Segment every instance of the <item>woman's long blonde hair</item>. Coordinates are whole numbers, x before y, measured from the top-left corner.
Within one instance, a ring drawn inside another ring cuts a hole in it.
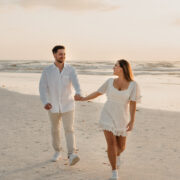
[[[124,76],[127,81],[133,81],[134,79],[134,77],[130,63],[126,60],[122,59],[118,60],[119,65],[123,70]]]

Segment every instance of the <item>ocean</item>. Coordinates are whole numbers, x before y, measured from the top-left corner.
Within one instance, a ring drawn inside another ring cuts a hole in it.
[[[158,62],[131,62],[131,65],[135,76],[142,75],[168,75],[173,76],[180,77],[180,61],[172,62],[166,62],[160,61]],[[53,61],[47,61],[31,60],[33,61],[25,60],[0,60],[0,72],[8,72],[29,73],[41,73],[43,69],[53,63]],[[112,74],[112,69],[115,63],[111,62],[103,61],[99,62],[91,61],[66,61],[70,64],[75,67],[78,73],[78,74],[95,75],[103,75],[108,76]]]

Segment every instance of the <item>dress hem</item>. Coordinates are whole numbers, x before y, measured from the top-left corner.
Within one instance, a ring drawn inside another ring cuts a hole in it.
[[[126,137],[127,135],[127,131],[125,130],[116,130],[113,128],[109,126],[102,124],[100,124],[100,126],[102,129],[113,133],[113,135],[118,136],[122,136]]]

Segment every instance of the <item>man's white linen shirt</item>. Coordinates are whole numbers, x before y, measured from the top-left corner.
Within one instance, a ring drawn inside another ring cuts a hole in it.
[[[75,90],[75,93],[81,95],[81,91],[76,71],[75,70],[72,66],[66,63],[64,63],[64,67],[62,71],[60,72],[59,68],[54,64],[51,65],[45,68],[42,73],[40,80],[39,85],[40,98],[44,106],[45,105],[49,102],[52,106],[53,107],[49,110],[53,113],[61,113],[68,112],[74,110],[75,105],[74,100],[73,94],[72,87],[73,86]]]

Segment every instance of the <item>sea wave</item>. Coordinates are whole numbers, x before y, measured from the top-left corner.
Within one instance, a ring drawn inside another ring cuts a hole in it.
[[[134,72],[135,75],[175,75],[180,77],[180,63],[179,61],[173,62],[165,62],[161,61],[163,62],[131,62],[132,68]],[[40,61],[36,60],[30,61],[25,60],[23,61],[1,60],[0,63],[0,72],[9,72],[30,73],[41,73],[45,67],[49,66],[54,62],[50,61]],[[101,61],[102,62],[94,61],[66,61],[70,64],[75,67],[78,73],[78,74],[99,75],[111,75],[113,70],[112,69],[114,65],[114,63],[113,62]]]

